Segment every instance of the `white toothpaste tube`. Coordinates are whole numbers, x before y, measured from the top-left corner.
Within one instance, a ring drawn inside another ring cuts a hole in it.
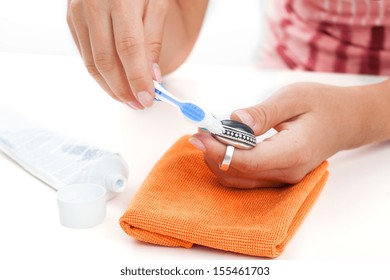
[[[56,190],[61,222],[64,226],[75,228],[87,228],[97,225],[104,220],[106,201],[125,189],[128,177],[128,166],[119,154],[100,149],[51,131],[39,129],[21,129],[17,130],[0,131],[0,150],[31,174]]]
[[[30,173],[56,190],[58,190],[63,186],[75,183],[91,183],[100,185],[105,187],[107,191],[106,195],[107,201],[125,189],[128,176],[128,169],[127,165],[120,155],[94,147],[51,131],[39,129],[22,129],[15,131],[6,131],[0,132],[0,150]]]

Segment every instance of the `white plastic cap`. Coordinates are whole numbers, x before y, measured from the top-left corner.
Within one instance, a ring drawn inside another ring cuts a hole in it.
[[[99,224],[104,220],[106,213],[106,189],[102,186],[96,184],[82,183],[75,184],[72,184],[61,187],[57,192],[57,200],[59,209],[60,223],[66,227],[73,228],[88,228],[93,227]]]

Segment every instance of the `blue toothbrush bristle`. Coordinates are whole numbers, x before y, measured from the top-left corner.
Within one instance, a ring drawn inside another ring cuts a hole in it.
[[[180,107],[181,110],[184,115],[188,118],[194,121],[201,121],[204,119],[205,115],[205,113],[201,108],[196,105],[192,103],[183,103]]]

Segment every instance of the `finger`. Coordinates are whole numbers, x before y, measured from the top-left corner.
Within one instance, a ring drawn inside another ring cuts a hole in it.
[[[129,1],[119,0],[115,2],[112,12],[112,17],[114,34],[116,49],[125,71],[127,80],[131,90],[135,94],[137,99],[143,106],[148,107],[153,104],[154,96],[154,90],[150,68],[146,56],[144,41],[142,17],[144,8],[143,1]]]
[[[262,142],[258,143],[254,152],[255,153],[240,155],[242,156],[236,160],[242,164],[239,167],[247,172],[252,172],[256,170],[261,171],[267,171],[277,169],[290,169],[298,166],[307,161],[307,156],[303,156],[302,151],[306,151],[305,147],[306,143],[300,141],[296,136],[294,132],[287,130],[283,130]],[[246,169],[243,167],[245,163],[251,163],[246,165]]]
[[[252,150],[243,150],[235,149],[228,171],[222,171],[220,168],[220,164],[223,160],[226,150],[226,146],[213,138],[210,134],[203,133],[192,136],[204,143],[205,150],[204,153],[204,158],[206,163],[211,170],[218,178],[219,182],[223,185],[228,187],[245,188],[272,187],[279,187],[284,185],[287,183],[294,183],[300,180],[290,177],[291,173],[290,168],[280,168],[274,169],[272,168],[263,170],[255,164],[251,164],[256,160],[250,156],[256,157],[256,151]]]
[[[196,133],[190,138],[190,142],[196,147],[204,152],[205,158],[207,158],[209,163],[212,161],[219,167],[219,165],[223,160],[226,152],[227,146],[213,138],[210,133]],[[242,150],[235,148],[231,162],[227,173],[234,175],[238,175],[244,172],[248,169],[247,165],[248,163],[244,161],[246,158],[245,154],[251,154],[255,153],[254,149],[250,150]],[[194,141],[195,138],[198,141]],[[244,158],[244,160],[241,159]]]
[[[145,41],[146,55],[152,68],[153,72],[153,77],[156,81],[161,82],[161,72],[158,64],[160,55],[166,16],[167,16],[168,8],[169,1],[154,0],[150,0],[146,9],[144,19],[144,31]]]
[[[122,65],[115,48],[114,37],[112,33],[111,17],[101,8],[98,6],[94,8],[89,6],[90,10],[88,14],[88,18],[89,34],[94,63],[104,81],[110,88],[116,99],[125,103],[134,108],[142,109],[143,107],[136,99],[132,93],[128,84],[125,72]]]
[[[308,111],[308,101],[306,98],[302,98],[302,94],[298,94],[301,92],[305,92],[301,85],[294,85],[281,89],[278,93],[261,103],[252,107],[238,110],[232,113],[231,118],[245,123],[253,129],[256,135],[260,135],[272,128],[285,121],[303,114]]]
[[[67,16],[66,18],[69,29],[72,37],[80,54],[81,54],[80,46],[78,40],[74,25],[72,19],[70,8],[70,1],[68,1],[68,5]]]
[[[267,178],[255,177],[254,178],[234,175],[232,175],[228,172],[220,170],[219,166],[213,161],[206,157],[205,156],[205,161],[208,166],[211,170],[217,177],[220,184],[226,187],[238,188],[247,189],[267,187],[279,187],[285,185],[285,183],[273,179],[269,180]],[[271,178],[276,178],[275,176]]]
[[[96,68],[92,52],[91,45],[89,37],[89,31],[83,14],[82,9],[80,2],[75,1],[73,6],[69,6],[72,10],[70,19],[74,28],[74,33],[77,38],[77,40],[79,47],[80,53],[83,59],[85,65],[87,69],[90,74],[107,93],[114,99],[118,100],[111,90],[109,86],[101,75],[98,69]]]
[[[285,169],[289,169],[292,167],[297,166],[308,161],[311,155],[307,153],[305,147],[306,143],[300,140],[295,136],[300,134],[301,130],[295,126],[296,130],[294,133],[289,130],[284,130],[278,133],[262,142],[258,143],[255,148],[248,150],[235,149],[234,153],[228,172],[233,175],[240,176],[243,174],[256,174],[267,171]],[[199,133],[192,136],[200,141],[204,148],[203,150],[206,158],[208,158],[216,163],[222,162],[226,151],[226,146],[213,138],[210,134],[199,134]]]

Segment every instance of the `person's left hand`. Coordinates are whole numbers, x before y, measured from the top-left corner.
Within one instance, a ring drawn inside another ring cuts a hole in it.
[[[241,188],[274,187],[296,183],[323,161],[340,150],[350,148],[361,145],[361,139],[365,139],[362,130],[360,119],[366,117],[359,115],[359,109],[364,101],[364,94],[360,94],[359,88],[346,88],[313,83],[301,83],[288,86],[282,89],[275,95],[259,105],[234,112],[231,117],[250,126],[258,137],[273,127],[277,131],[275,135],[259,143],[251,150],[245,150],[235,149],[229,169],[225,171],[219,170],[219,165],[222,161],[227,147],[215,139],[208,132],[200,132],[190,137],[190,142],[197,148],[203,151],[206,163],[224,186]]]

